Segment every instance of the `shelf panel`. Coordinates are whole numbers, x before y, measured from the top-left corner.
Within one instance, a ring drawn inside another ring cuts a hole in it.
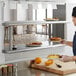
[[[17,46],[17,50],[11,50],[11,52],[7,46],[6,45],[6,50],[2,52],[5,53],[9,54],[22,52],[27,52],[35,50],[44,49],[57,47],[61,46],[65,46],[64,45],[57,42],[50,42],[50,43],[47,41],[45,41],[44,43],[43,41],[43,45],[39,47],[28,47],[25,45],[20,45],[22,44],[18,45]],[[9,50],[9,51],[8,52],[8,50]]]
[[[18,25],[16,26],[27,24],[65,24],[69,22],[67,21],[21,21],[11,22],[5,21],[7,22],[3,22],[3,26],[11,26]]]

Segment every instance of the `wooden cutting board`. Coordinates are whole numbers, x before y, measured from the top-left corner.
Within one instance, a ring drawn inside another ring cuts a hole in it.
[[[37,69],[46,71],[58,74],[67,74],[76,73],[76,66],[75,62],[62,62],[58,60],[54,60],[54,64],[53,64],[50,66],[45,66],[44,62],[47,60],[45,60],[40,64],[32,64],[31,67]],[[59,68],[55,65],[58,64],[62,66],[63,67]]]

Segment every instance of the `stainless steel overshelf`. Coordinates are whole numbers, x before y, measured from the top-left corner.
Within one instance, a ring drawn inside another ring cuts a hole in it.
[[[10,54],[14,53],[25,52],[34,51],[42,49],[52,48],[56,47],[65,46],[63,44],[57,43],[52,43],[51,41],[50,46],[48,42],[43,42],[43,45],[39,47],[28,47],[25,45],[17,45],[17,50],[8,50],[9,48],[8,49],[6,45],[6,50],[3,50],[3,53]]]
[[[24,0],[27,2],[56,2],[56,0]]]
[[[13,36],[14,38],[13,33],[13,26],[17,26],[21,25],[22,26],[26,24],[49,24],[49,38],[53,37],[52,36],[52,29],[51,31],[52,27],[52,24],[64,24],[64,25],[69,22],[65,21],[19,21],[13,22],[5,21],[7,22],[3,22],[3,26],[6,27],[4,26],[9,26],[9,49],[6,48],[4,49],[6,50],[2,52],[7,53],[12,53],[21,52],[25,52],[29,50],[42,49],[51,47],[55,47],[53,45],[49,45],[49,44],[43,46],[43,45],[40,47],[32,47],[34,48],[29,47],[31,48],[25,47],[25,46],[24,44],[24,48],[20,47],[22,48],[15,50],[12,51],[13,43],[13,39],[14,41]],[[7,52],[6,49],[8,50]]]
[[[13,22],[7,21],[5,22],[3,22],[3,26],[12,26],[16,25],[14,26],[18,25],[19,27],[19,25],[30,24],[63,24],[61,23],[65,24],[69,22],[67,21],[15,21],[17,22],[13,21],[15,22],[11,21]]]

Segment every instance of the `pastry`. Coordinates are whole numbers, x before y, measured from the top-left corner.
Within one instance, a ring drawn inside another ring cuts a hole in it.
[[[48,59],[45,63],[46,66],[49,66],[53,64],[53,60],[51,58],[49,61]]]
[[[42,45],[42,43],[40,42],[33,42],[28,44],[26,45]]]
[[[61,38],[59,37],[54,37],[49,39],[52,41],[61,41]]]
[[[42,45],[42,43],[40,42],[34,42],[26,44],[27,47],[38,47]]]
[[[51,59],[56,58],[60,58],[60,55],[54,55],[56,54],[52,55],[48,55],[47,59],[48,58]]]
[[[42,61],[43,60],[39,57],[37,57],[36,59],[35,57],[35,62],[36,64],[40,64]]]
[[[60,19],[57,18],[48,18],[43,20],[50,21],[56,21]]]
[[[43,43],[39,42],[34,42],[30,44],[34,45],[41,45]]]

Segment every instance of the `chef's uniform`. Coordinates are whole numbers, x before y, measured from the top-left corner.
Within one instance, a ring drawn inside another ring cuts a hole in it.
[[[76,56],[76,31],[73,39],[73,52],[74,56]]]
[[[73,39],[73,52],[74,56],[76,56],[76,31]],[[72,17],[75,17],[76,19],[76,7],[73,8]]]

